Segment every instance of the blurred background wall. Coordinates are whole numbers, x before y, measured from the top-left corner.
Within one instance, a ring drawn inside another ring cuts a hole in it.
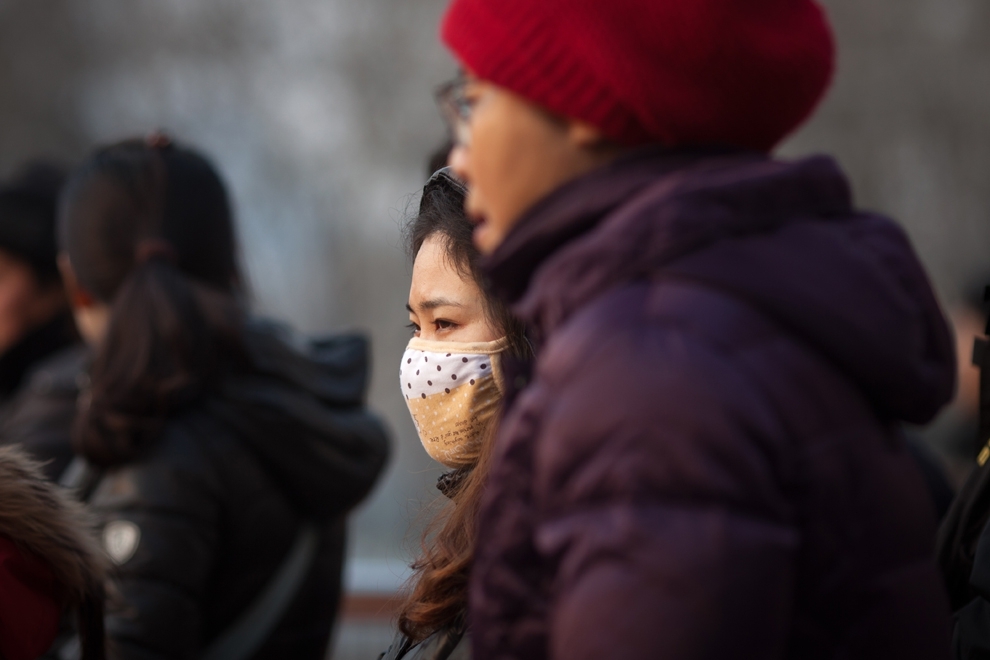
[[[373,406],[387,418],[396,436],[393,462],[373,498],[360,509],[352,524],[352,583],[391,585],[401,580],[417,537],[409,535],[438,473],[421,450],[396,386],[396,365],[408,336],[404,306],[410,270],[399,232],[425,176],[425,159],[443,140],[443,126],[432,102],[432,89],[456,71],[435,36],[445,0],[76,0],[0,0],[0,176],[26,157],[47,154],[72,163],[92,145],[161,127],[210,154],[227,178],[238,210],[243,256],[258,310],[311,332],[355,328],[367,330],[374,340]],[[979,0],[825,0],[837,30],[841,50],[837,81],[821,112],[780,150],[787,158],[820,151],[836,154],[851,176],[860,205],[896,216],[907,228],[946,303],[956,303],[963,285],[990,268],[990,6]]]

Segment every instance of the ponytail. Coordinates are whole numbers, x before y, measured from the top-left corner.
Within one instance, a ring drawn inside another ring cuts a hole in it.
[[[107,466],[131,460],[157,438],[165,417],[200,397],[242,353],[240,338],[241,315],[232,298],[191,281],[164,258],[154,258],[136,267],[122,285],[112,305],[107,334],[97,351],[91,372],[91,386],[88,403],[78,417],[75,437],[76,449],[97,465]]]
[[[109,307],[108,331],[95,351],[88,392],[84,392],[74,434],[74,449],[96,465],[112,466],[133,460],[157,439],[167,418],[207,394],[224,374],[239,367],[245,358],[241,332],[244,317],[235,297],[238,281],[232,221],[225,189],[214,169],[201,155],[161,140],[154,143],[129,141],[100,150],[72,178],[62,201],[59,237],[82,287]]]

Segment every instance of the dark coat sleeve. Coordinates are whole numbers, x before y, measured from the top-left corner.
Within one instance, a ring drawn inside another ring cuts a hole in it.
[[[29,381],[18,395],[0,414],[0,444],[20,444],[32,457],[43,463],[46,476],[56,482],[74,457],[71,445],[71,431],[76,414],[80,380],[84,372],[87,354],[84,348],[74,346],[57,354],[40,366],[32,373]]]
[[[970,585],[976,595],[971,602],[954,613],[953,646],[953,657],[962,660],[968,660],[980,658],[990,658],[990,524],[983,529],[977,544],[973,559],[973,568],[970,578]]]
[[[567,359],[579,367],[544,382],[547,409],[538,436],[535,455],[537,518],[535,541],[540,556],[553,567],[548,632],[549,657],[564,660],[601,658],[702,660],[732,657],[777,658],[785,653],[799,536],[781,502],[775,441],[782,433],[756,388],[728,359],[678,333],[652,333],[645,327],[617,333],[581,360]]]
[[[203,618],[201,606],[208,591],[207,580],[216,559],[221,506],[221,491],[210,463],[189,438],[182,437],[177,441],[163,441],[148,458],[106,474],[90,501],[93,507],[107,523],[104,530],[123,521],[135,525],[141,535],[132,557],[122,557],[116,571],[120,604],[107,615],[107,631],[111,646],[109,657],[115,660],[144,660],[197,658],[202,650]]]

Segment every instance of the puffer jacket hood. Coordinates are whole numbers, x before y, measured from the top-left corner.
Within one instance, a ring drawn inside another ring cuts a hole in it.
[[[646,149],[567,185],[536,206],[527,217],[539,216],[539,222],[529,223],[526,217],[486,264],[499,293],[514,303],[516,312],[547,335],[578,308],[618,283],[659,277],[691,279],[739,297],[817,349],[853,380],[885,416],[925,424],[951,398],[955,380],[953,341],[935,297],[902,229],[884,217],[854,211],[848,182],[832,159],[821,156],[790,163],[773,161],[759,154],[668,154]]]
[[[261,460],[270,475],[299,512],[318,520],[328,520],[350,509],[367,495],[388,458],[388,441],[383,423],[363,407],[369,369],[368,343],[361,335],[338,335],[311,340],[271,322],[251,321],[244,335],[253,368],[249,374],[240,374],[224,383],[219,399],[210,404],[211,412],[237,429],[244,442]]]

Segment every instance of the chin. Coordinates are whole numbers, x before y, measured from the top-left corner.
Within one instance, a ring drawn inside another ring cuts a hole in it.
[[[482,255],[487,255],[494,251],[501,242],[500,238],[495,236],[490,226],[484,223],[475,227],[473,234],[473,240],[474,244]]]

